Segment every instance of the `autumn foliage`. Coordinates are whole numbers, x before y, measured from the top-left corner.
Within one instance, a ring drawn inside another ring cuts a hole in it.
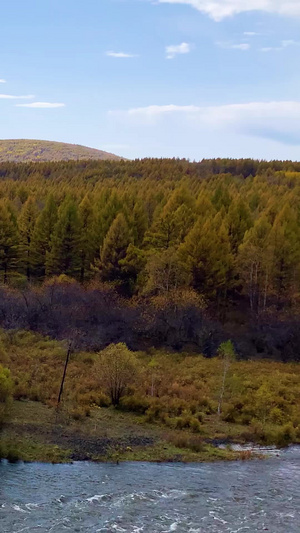
[[[300,266],[300,163],[218,159],[192,163],[185,160],[147,160],[138,161],[92,161],[16,164],[0,163],[0,252],[1,304],[0,325],[7,328],[28,328],[60,338],[77,337],[82,346],[98,349],[112,342],[125,342],[134,349],[151,345],[164,345],[177,349],[189,347],[213,356],[220,342],[232,337],[238,353],[244,357],[260,354],[285,359],[298,358]]]

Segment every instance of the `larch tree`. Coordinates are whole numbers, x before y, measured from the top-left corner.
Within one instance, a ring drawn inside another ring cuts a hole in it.
[[[181,243],[193,225],[195,219],[193,209],[195,203],[190,193],[183,186],[174,191],[169,200],[163,209],[157,221],[156,220],[147,233],[145,239],[145,244],[153,248],[165,250]]]
[[[245,234],[250,228],[253,224],[250,210],[246,203],[240,198],[236,199],[231,204],[228,212],[227,221],[229,228],[229,234],[232,250],[234,254],[236,254],[239,246],[242,242]]]
[[[33,265],[33,247],[32,243],[35,226],[38,215],[38,210],[34,197],[29,196],[22,209],[20,215],[18,222],[19,229],[20,235],[20,240],[21,262],[26,274],[27,280],[30,281],[32,275]]]
[[[132,237],[126,220],[123,214],[119,213],[113,222],[105,238],[100,255],[100,266],[101,276],[104,281],[119,281],[123,279],[123,273],[122,262],[125,258],[129,244],[132,243]]]
[[[98,248],[102,247],[105,238],[114,220],[117,216],[122,210],[122,204],[116,190],[110,191],[111,190],[103,192],[101,196],[99,201],[96,206],[96,240]]]
[[[141,246],[144,238],[145,233],[148,227],[148,220],[146,212],[142,203],[140,202],[136,202],[133,209],[132,216],[132,231],[133,235],[134,243],[137,247]]]
[[[65,274],[71,277],[77,277],[80,269],[80,224],[77,207],[74,201],[67,197],[58,211],[58,219],[52,236],[51,245],[51,249],[46,258],[46,271],[47,275],[56,275]]]
[[[297,211],[287,203],[281,210],[276,217],[269,237],[273,247],[273,261],[272,282],[277,301],[277,305],[282,305],[282,302],[287,300],[291,303],[294,297],[299,295],[298,289],[300,280],[300,227],[297,215]]]
[[[91,270],[91,264],[94,258],[96,251],[96,235],[95,222],[94,209],[88,195],[87,194],[79,205],[79,216],[81,237],[80,238],[80,281],[84,282]]]
[[[16,268],[19,255],[19,235],[16,220],[8,206],[7,202],[2,200],[0,203],[0,267],[3,273],[3,279],[4,283],[7,283],[10,272]]]
[[[230,249],[230,245],[227,228],[222,223],[218,230],[214,226],[214,219],[208,219],[205,223],[200,219],[188,234],[184,242],[179,249],[179,257],[188,267],[192,276],[192,283],[194,288],[201,293],[205,294],[209,297],[214,297],[221,291],[227,290],[229,286],[231,270],[233,263],[233,258]]]
[[[51,241],[55,226],[57,222],[57,213],[58,211],[56,202],[52,194],[47,197],[45,206],[38,217],[35,226],[32,237],[32,259],[35,275],[39,278],[44,278],[46,273],[46,258],[51,249]]]
[[[253,312],[258,313],[266,308],[269,292],[271,285],[272,264],[273,256],[273,249],[270,236],[272,227],[264,215],[255,222],[254,226],[247,231],[244,237],[243,242],[239,247],[237,261],[237,266],[240,278],[249,297],[250,307]]]
[[[169,250],[157,251],[149,255],[146,267],[145,269],[147,282],[146,283],[144,289],[146,293],[160,294],[169,293],[170,291],[188,286],[191,280],[191,275],[187,265],[180,260],[176,251],[173,247],[168,249]]]

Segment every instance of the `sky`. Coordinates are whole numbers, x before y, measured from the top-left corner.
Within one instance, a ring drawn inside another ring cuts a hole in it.
[[[193,160],[214,157],[252,157],[262,159],[300,159],[300,0],[8,0],[2,0],[0,24],[0,139],[40,139],[80,144],[108,151],[129,158],[154,157],[183,157]]]

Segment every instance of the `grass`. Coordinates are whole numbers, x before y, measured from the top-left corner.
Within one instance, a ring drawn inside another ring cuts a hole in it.
[[[58,419],[54,410],[38,402],[26,401],[15,401],[11,407],[10,420],[5,426],[1,434],[0,449],[2,457],[13,461],[20,460],[58,463],[81,459],[105,462],[136,461],[155,461],[159,462],[170,461],[194,462],[243,459],[242,454],[227,449],[223,450],[202,442],[200,437],[191,436],[190,432],[178,431],[170,431],[166,432],[165,428],[156,424],[145,424],[143,417],[129,413],[125,413],[111,408],[97,408],[93,409],[90,417],[83,421],[69,421],[65,419],[63,412]],[[192,439],[198,439],[197,447]]]
[[[43,442],[39,442],[39,439],[36,439],[24,436],[20,436],[13,431],[8,430],[1,436],[0,451],[0,456],[5,459],[7,459],[11,462],[15,462],[21,460],[27,462],[36,462],[61,463],[70,462],[70,451],[62,448],[56,445],[48,445]]]
[[[267,361],[232,362],[226,383],[222,416],[217,415],[218,397],[222,375],[222,366],[217,358],[207,360],[200,355],[174,354],[157,351],[135,354],[139,369],[138,376],[128,389],[119,409],[113,408],[99,380],[101,368],[97,367],[97,354],[77,353],[72,355],[68,368],[63,397],[62,408],[57,416],[55,409],[66,352],[66,344],[26,331],[0,331],[0,362],[11,370],[14,399],[7,423],[1,435],[1,456],[15,456],[27,460],[51,461],[94,460],[108,461],[135,460],[163,461],[168,460],[196,461],[241,458],[249,457],[218,449],[215,444],[229,442],[285,445],[300,442],[300,419],[299,415],[300,389],[299,365],[295,363],[286,364]]]

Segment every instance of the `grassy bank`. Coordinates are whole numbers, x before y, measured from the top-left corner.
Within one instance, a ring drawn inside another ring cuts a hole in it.
[[[226,375],[221,414],[218,414],[218,402],[223,380],[223,362],[218,358],[206,359],[200,355],[177,354],[154,351],[133,354],[136,362],[136,374],[126,389],[118,407],[114,407],[100,378],[101,370],[97,353],[72,353],[65,383],[62,403],[58,416],[55,408],[68,344],[23,331],[1,331],[0,362],[10,369],[13,386],[13,400],[0,435],[0,455],[11,460],[17,459],[56,462],[78,460],[117,461],[128,460],[171,461],[200,461],[224,459],[248,458],[247,454],[236,454],[228,449],[220,450],[215,444],[232,442],[285,445],[300,442],[300,420],[298,410],[300,399],[300,373],[298,364],[286,364],[268,361],[232,361]]]
[[[63,412],[58,415],[55,410],[38,402],[26,401],[15,401],[11,407],[10,420],[6,423],[1,435],[0,451],[3,457],[13,461],[19,460],[49,462],[57,463],[77,460],[110,461],[114,462],[125,461],[174,461],[193,462],[223,460],[243,459],[247,456],[242,453],[236,453],[229,450],[221,450],[204,442],[202,438],[182,431],[167,431],[161,426],[145,423],[142,417],[110,408],[94,408],[88,418],[83,421],[70,421]]]

